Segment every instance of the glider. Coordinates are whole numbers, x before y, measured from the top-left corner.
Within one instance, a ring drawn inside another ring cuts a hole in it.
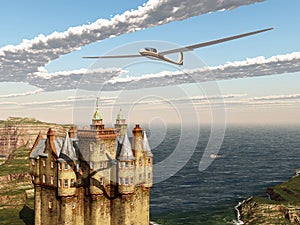
[[[211,41],[200,43],[192,45],[174,49],[172,49],[160,52],[155,48],[151,47],[147,47],[140,50],[139,54],[131,55],[113,55],[93,56],[89,56],[83,57],[81,58],[96,59],[98,58],[102,59],[123,58],[148,57],[147,58],[164,61],[178,65],[183,65],[183,52],[192,51],[195,49],[212,45],[218,44],[224,42],[249,36],[268,31],[274,29],[272,28],[266,28],[268,29],[259,30],[242,34],[237,35],[219,39]],[[179,61],[175,61],[165,56],[174,53],[179,53],[178,60]]]

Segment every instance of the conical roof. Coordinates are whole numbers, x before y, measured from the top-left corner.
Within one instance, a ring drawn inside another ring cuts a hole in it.
[[[149,144],[147,136],[145,130],[143,133],[143,148],[146,153],[147,157],[153,157],[153,155],[151,151],[150,145]]]
[[[125,133],[123,140],[123,142],[121,148],[121,149],[117,158],[122,161],[135,160],[135,158],[133,154],[130,142],[128,138],[127,133]]]
[[[61,151],[59,157],[59,159],[62,159],[66,161],[77,161],[77,158],[75,150],[73,146],[73,142],[72,141],[69,137],[69,135],[70,134],[66,133],[66,136],[62,146]]]

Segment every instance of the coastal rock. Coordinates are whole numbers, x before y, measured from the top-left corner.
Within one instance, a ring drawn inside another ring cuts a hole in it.
[[[272,188],[268,188],[266,191],[269,197],[270,198],[256,197],[252,197],[244,201],[239,205],[238,209],[240,213],[240,218],[245,225],[249,224],[254,225],[262,225],[260,224],[269,225],[277,225],[300,224],[300,177],[296,176],[290,180],[276,186]]]
[[[50,126],[57,136],[64,136],[66,131],[72,126],[68,125],[60,125],[42,122],[32,118],[26,118],[10,117],[4,121],[0,121],[0,156],[5,157],[12,153],[13,150],[22,146],[27,148],[31,148],[39,132],[40,132],[45,136]]]

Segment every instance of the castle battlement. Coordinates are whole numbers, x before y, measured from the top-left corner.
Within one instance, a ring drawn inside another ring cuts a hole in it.
[[[96,224],[111,225],[149,225],[149,197],[152,184],[152,172],[153,156],[145,133],[139,125],[134,128],[132,142],[127,135],[127,124],[120,111],[117,116],[115,128],[105,128],[97,106],[89,130],[78,130],[71,128],[64,138],[56,137],[50,128],[45,139],[41,134],[37,137],[30,154],[30,168],[35,191],[35,225],[48,224],[92,225]]]

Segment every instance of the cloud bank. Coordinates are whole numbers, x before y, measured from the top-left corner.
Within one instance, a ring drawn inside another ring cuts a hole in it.
[[[132,89],[156,87],[189,83],[201,82],[219,80],[224,80],[240,78],[255,77],[295,72],[300,71],[300,52],[296,52],[290,54],[274,56],[267,59],[263,57],[259,57],[245,60],[243,61],[229,62],[224,65],[212,67],[207,67],[190,70],[178,70],[173,72],[165,71],[155,74],[147,74],[140,77],[114,78],[107,82],[102,90],[109,90]]]
[[[64,32],[55,32],[47,36],[42,34],[31,40],[24,40],[21,44],[13,46],[11,45],[0,48],[0,82],[27,82],[34,85],[38,82],[34,79],[34,73],[37,73],[42,68],[53,60],[71,52],[77,50],[81,47],[97,41],[131,32],[168,23],[173,21],[186,19],[195,16],[215,11],[233,9],[245,5],[263,1],[264,0],[229,0],[225,1],[215,0],[149,0],[147,3],[135,10],[127,11],[120,15],[115,16],[109,20],[105,19],[100,19],[91,24],[74,27],[71,27]],[[65,87],[58,84],[62,82],[61,76],[57,76],[51,80],[60,89]],[[54,88],[45,86],[40,84],[38,86],[50,90]],[[69,74],[74,79],[78,73],[73,74]],[[68,79],[65,75],[63,79]],[[75,83],[79,79],[75,78]]]

